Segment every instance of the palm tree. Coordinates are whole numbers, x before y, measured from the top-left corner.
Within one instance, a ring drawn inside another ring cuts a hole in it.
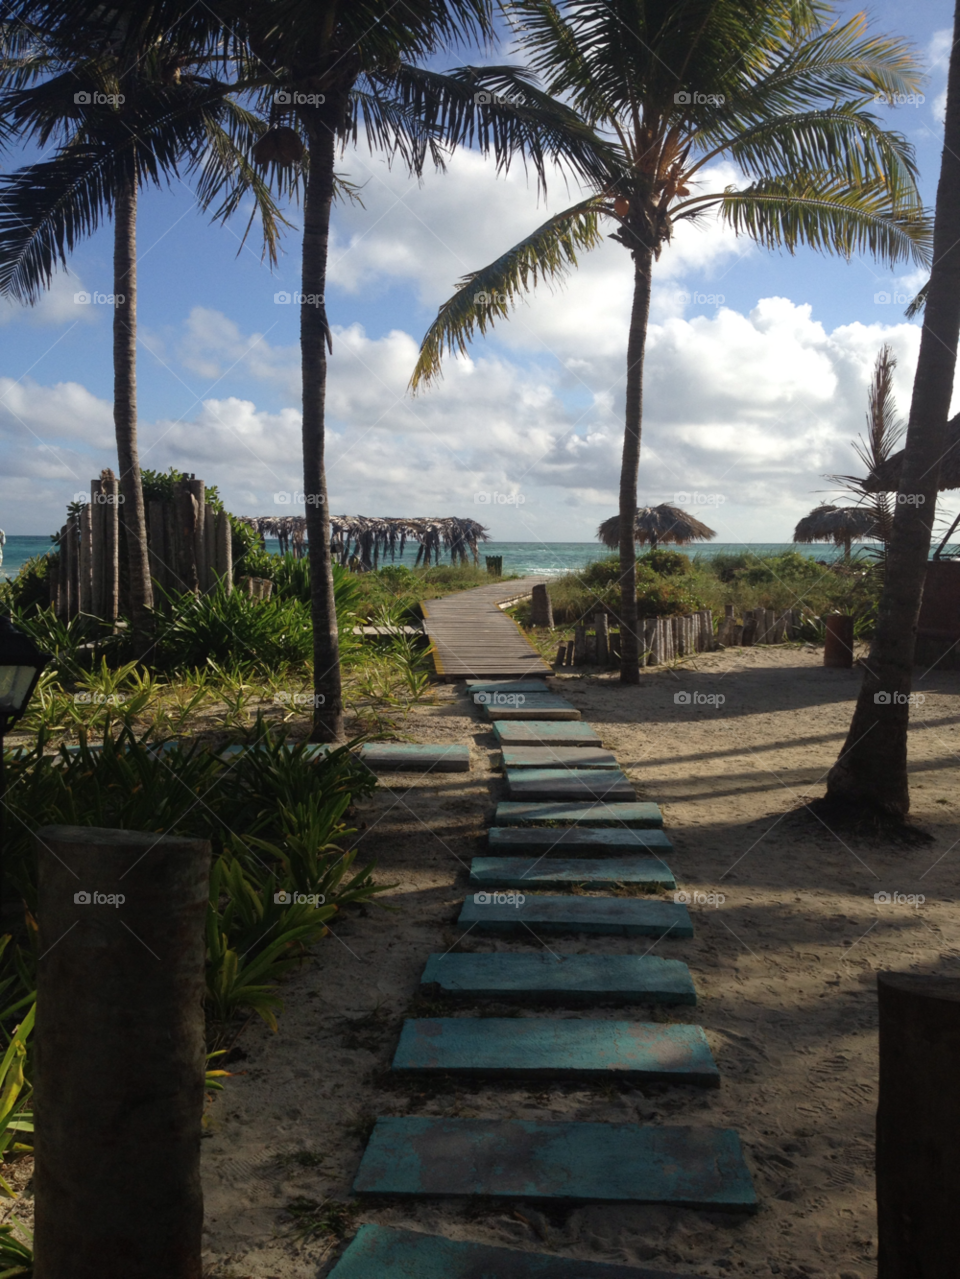
[[[447,150],[462,143],[472,143],[506,169],[514,155],[523,156],[544,184],[549,161],[566,155],[579,177],[600,177],[597,142],[573,111],[534,89],[522,67],[463,67],[444,73],[416,65],[447,46],[469,37],[493,38],[490,0],[410,0],[386,8],[376,0],[351,0],[350,4],[312,0],[241,0],[225,37],[232,57],[244,63],[245,84],[260,83],[272,126],[257,149],[257,159],[276,173],[295,164],[305,150],[300,326],[302,385],[302,444],[313,629],[315,706],[312,739],[331,742],[343,737],[343,714],[325,462],[325,391],[332,336],[325,299],[331,205],[338,185],[334,167],[339,152],[363,132],[369,146],[401,160],[413,175],[420,176],[428,160],[442,169]],[[515,104],[523,89],[530,105]]]
[[[95,231],[102,217],[114,216],[113,289],[114,422],[124,503],[121,509],[131,616],[135,635],[144,643],[150,631],[153,603],[137,435],[136,355],[137,279],[136,225],[139,190],[176,177],[180,163],[199,173],[198,202],[203,209],[220,200],[215,216],[228,217],[246,190],[252,191],[263,222],[267,249],[274,256],[278,215],[265,183],[245,157],[264,126],[229,97],[229,85],[201,73],[199,52],[173,39],[141,39],[128,14],[116,10],[117,30],[104,29],[96,14],[65,33],[35,36],[38,24],[13,23],[4,29],[10,37],[1,69],[0,113],[12,137],[57,144],[55,155],[0,178],[0,292],[33,304],[81,238]]]
[[[805,0],[712,0],[672,6],[646,0],[518,0],[512,5],[522,50],[550,93],[570,102],[601,139],[609,139],[614,161],[591,195],[552,217],[491,264],[463,278],[427,333],[412,380],[414,390],[439,375],[443,352],[464,351],[469,337],[507,316],[510,302],[540,279],[555,280],[577,265],[577,254],[602,242],[601,218],[617,226],[612,235],[632,257],[634,291],[627,346],[625,425],[619,493],[622,657],[621,680],[639,681],[634,530],[640,457],[644,355],[654,263],[680,220],[700,221],[708,211],[769,249],[808,246],[846,256],[866,250],[889,262],[925,258],[929,227],[918,196],[912,150],[902,135],[883,129],[866,107],[876,96],[910,92],[918,82],[918,64],[905,44],[890,38],[864,35],[862,18],[835,22],[828,5]],[[730,160],[746,175],[742,185],[703,191],[710,164]]]
[[[910,499],[896,504],[888,546],[876,633],[847,739],[828,777],[826,802],[830,809],[864,811],[901,823],[909,811],[907,741],[916,631],[934,521],[942,461],[948,442],[947,418],[953,388],[960,327],[960,245],[956,239],[960,219],[960,7],[958,3],[949,65],[943,151],[934,222],[932,271],[925,295],[924,318],[908,426],[899,474],[898,494]]]

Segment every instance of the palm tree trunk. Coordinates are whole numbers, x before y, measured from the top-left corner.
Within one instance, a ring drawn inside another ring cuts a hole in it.
[[[147,641],[152,629],[153,594],[149,563],[145,513],[137,440],[136,346],[137,272],[136,245],[137,209],[137,177],[133,172],[117,195],[114,213],[114,317],[113,321],[114,417],[122,501],[118,514],[123,530],[131,619],[135,641],[140,644]]]
[[[637,632],[636,560],[635,532],[642,418],[643,366],[651,290],[653,251],[647,248],[639,248],[633,251],[635,275],[634,294],[628,345],[625,427],[621,467],[619,501],[619,539],[621,611],[621,683],[639,684],[639,640]]]
[[[847,739],[828,777],[827,799],[902,819],[910,809],[907,769],[908,696],[911,688],[917,624],[930,545],[960,333],[960,243],[956,240],[960,219],[960,32],[960,4],[958,0],[949,72],[944,142],[934,225],[933,260],[900,481],[900,492],[914,496],[912,501],[896,503],[879,608],[876,638]]]
[[[303,412],[302,438],[313,635],[315,705],[311,741],[336,742],[343,738],[343,714],[338,629],[336,615],[324,456],[325,442],[325,394],[329,332],[324,303],[330,217],[334,188],[335,135],[331,126],[322,119],[311,123],[309,133],[310,164],[305,198],[302,261],[301,348]]]

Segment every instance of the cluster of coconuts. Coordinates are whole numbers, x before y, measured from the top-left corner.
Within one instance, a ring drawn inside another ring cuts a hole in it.
[[[272,163],[283,166],[288,166],[298,163],[303,157],[305,148],[298,132],[289,125],[272,126],[257,142],[253,148],[253,157],[258,164],[264,166]]]

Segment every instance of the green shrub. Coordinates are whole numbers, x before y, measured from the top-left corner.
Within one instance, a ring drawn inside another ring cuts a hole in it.
[[[24,616],[30,616],[49,607],[49,573],[51,562],[58,563],[59,557],[56,552],[34,556],[24,562],[13,579],[3,585],[3,598],[8,610]]]
[[[638,557],[637,562],[638,567],[642,566],[651,570],[659,576],[673,576],[689,574],[693,568],[690,558],[681,552],[659,548],[655,548]]]
[[[228,595],[221,586],[215,591],[195,598],[189,595],[178,596],[169,616],[161,621],[152,662],[156,669],[166,671],[189,670],[212,663],[221,668],[267,672],[306,662],[312,654],[312,628],[308,609],[298,600],[273,599],[256,602],[237,590]]]

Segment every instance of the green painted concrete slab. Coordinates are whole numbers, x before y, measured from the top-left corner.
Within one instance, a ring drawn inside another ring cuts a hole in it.
[[[504,775],[509,798],[516,800],[546,801],[557,800],[581,801],[588,800],[625,801],[635,800],[636,794],[630,779],[620,770],[608,770],[561,768],[507,768]]]
[[[569,746],[600,746],[600,737],[590,725],[584,723],[566,722],[556,722],[540,719],[525,721],[498,720],[493,725],[494,732],[501,746],[542,745]]]
[[[504,801],[497,804],[494,822],[496,826],[545,825],[561,826],[579,824],[594,826],[617,826],[631,828],[657,828],[662,826],[662,817],[658,805],[648,802],[597,802],[593,803]]]
[[[363,1224],[330,1274],[329,1279],[697,1279],[692,1275],[680,1276],[663,1272],[485,1245],[373,1224]]]
[[[696,1005],[696,993],[688,966],[677,960],[664,959],[654,955],[569,955],[557,957],[549,953],[506,953],[434,954],[429,957],[421,978],[421,990],[426,996],[434,993],[462,999],[515,1000],[530,1004],[572,1006],[592,1006],[602,1001],[629,1005],[650,1003]]]
[[[414,1073],[445,1072],[497,1078],[529,1077],[597,1080],[613,1076],[638,1082],[663,1082],[711,1087],[719,1087],[719,1072],[701,1026],[598,1020],[583,1018],[462,1018],[406,1019],[391,1069]]]
[[[388,770],[411,772],[470,772],[470,755],[469,746],[448,744],[430,745],[411,743],[367,743],[359,750],[360,758],[374,771]]]
[[[529,769],[558,768],[618,770],[617,758],[612,752],[599,748],[584,746],[536,746],[514,747],[503,746],[502,751],[504,767],[511,769]]]
[[[552,896],[509,891],[499,893],[492,888],[480,891],[465,900],[458,921],[460,926],[481,933],[504,935],[555,934],[578,933],[632,937],[642,936],[688,938],[693,936],[693,925],[686,906],[677,902],[657,899],[575,896]]]
[[[736,1132],[730,1129],[650,1125],[441,1118],[409,1116],[380,1118],[375,1126],[354,1182],[354,1193],[414,1197],[483,1196],[569,1202],[614,1202],[658,1204],[702,1210],[753,1211],[758,1205]]]
[[[548,692],[544,694],[536,693],[494,693],[478,695],[492,698],[481,707],[488,721],[513,720],[579,721],[582,713],[564,698]]]
[[[619,883],[646,888],[661,887],[672,890],[676,888],[675,876],[666,863],[658,859],[637,857],[564,859],[543,857],[536,858],[524,857],[514,858],[489,857],[472,859],[469,883],[479,886],[541,890],[548,888],[568,888],[575,883],[590,888],[602,888]]]
[[[585,826],[560,828],[512,827],[493,826],[488,831],[488,846],[491,852],[502,853],[530,852],[539,856],[563,856],[569,853],[582,855],[591,853],[602,854],[635,852],[640,855],[649,852],[656,854],[673,852],[673,844],[662,829],[638,830],[619,827],[594,828]]]
[[[472,697],[478,694],[497,692],[509,693],[513,692],[549,694],[550,690],[543,679],[518,679],[512,680],[466,680],[466,691]]]

